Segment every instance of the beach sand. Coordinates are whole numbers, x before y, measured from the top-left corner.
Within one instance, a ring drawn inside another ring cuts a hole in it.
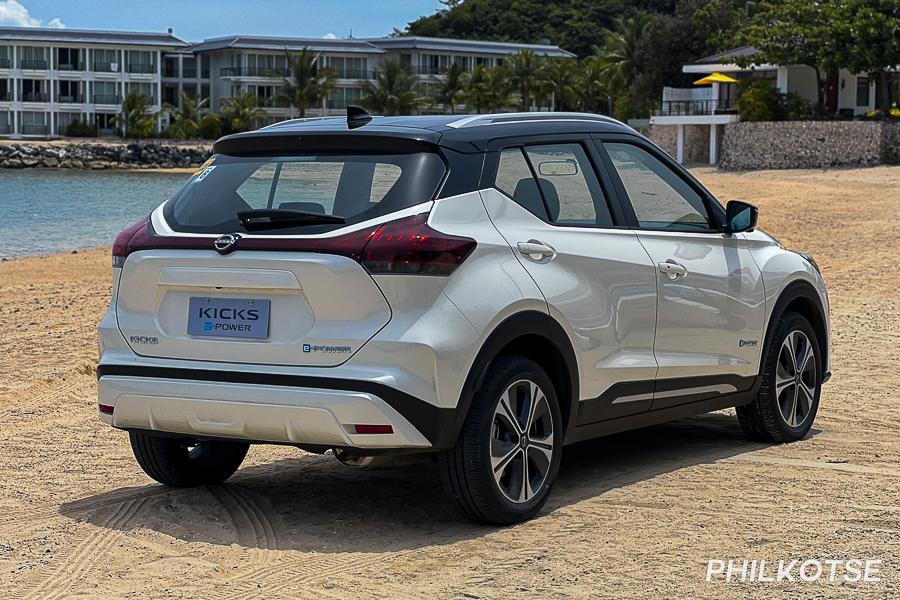
[[[313,456],[288,447],[254,446],[241,470],[224,486],[175,491],[150,482],[135,463],[125,434],[102,425],[96,415],[96,324],[108,305],[111,260],[107,248],[0,262],[0,597],[350,598],[608,597],[633,598],[814,596],[900,597],[900,273],[892,266],[900,255],[900,166],[854,170],[721,173],[703,167],[694,171],[721,199],[741,198],[760,205],[760,225],[788,247],[810,251],[823,268],[832,300],[834,378],[824,388],[820,413],[810,437],[798,443],[778,446],[745,441],[730,410],[569,447],[554,493],[538,519],[510,528],[491,528],[464,523],[443,496],[432,464],[427,459],[354,471],[328,456]],[[707,559],[824,559],[829,558],[881,559],[881,584],[814,583],[764,584],[705,582]]]

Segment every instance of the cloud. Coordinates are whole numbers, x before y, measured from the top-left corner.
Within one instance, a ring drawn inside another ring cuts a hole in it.
[[[16,0],[0,0],[0,25],[24,27],[39,27],[44,26],[42,19],[31,16],[27,8]],[[53,28],[65,28],[65,25],[60,18],[53,18],[48,22],[46,26]]]
[[[332,32],[328,32],[322,37],[325,39],[337,39],[335,34]]]

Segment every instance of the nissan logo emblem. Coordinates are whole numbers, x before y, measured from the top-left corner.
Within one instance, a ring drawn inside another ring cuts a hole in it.
[[[240,234],[234,233],[230,234],[224,234],[217,238],[214,243],[214,247],[216,251],[223,255],[229,254],[236,249],[236,246],[241,237]]]

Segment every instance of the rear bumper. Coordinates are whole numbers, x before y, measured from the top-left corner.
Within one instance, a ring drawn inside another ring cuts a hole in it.
[[[102,367],[98,368],[100,404],[112,408],[112,414],[99,413],[103,421],[117,428],[155,431],[169,434],[303,445],[332,446],[366,449],[427,449],[433,446],[432,441],[392,405],[372,390],[340,389],[318,386],[262,384],[258,381],[234,381],[234,372],[207,373],[205,379],[185,370],[173,369],[164,374],[136,367]],[[356,424],[391,425],[393,434],[358,434],[354,429]],[[270,376],[274,384],[303,383],[284,381]]]

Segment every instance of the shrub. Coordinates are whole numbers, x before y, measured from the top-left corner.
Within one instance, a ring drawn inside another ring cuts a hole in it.
[[[77,120],[70,123],[65,130],[65,135],[69,137],[96,137],[98,133],[97,127],[82,121]]]
[[[742,121],[766,121],[799,120],[811,117],[815,114],[815,104],[795,93],[781,93],[770,81],[759,79],[749,79],[740,84],[739,95],[736,105]]]
[[[213,113],[208,113],[201,118],[198,129],[199,137],[203,139],[217,139],[223,135],[223,125],[221,117],[217,114]]]
[[[781,94],[771,82],[760,79],[749,79],[741,83],[736,106],[742,121],[774,121],[783,119]]]

